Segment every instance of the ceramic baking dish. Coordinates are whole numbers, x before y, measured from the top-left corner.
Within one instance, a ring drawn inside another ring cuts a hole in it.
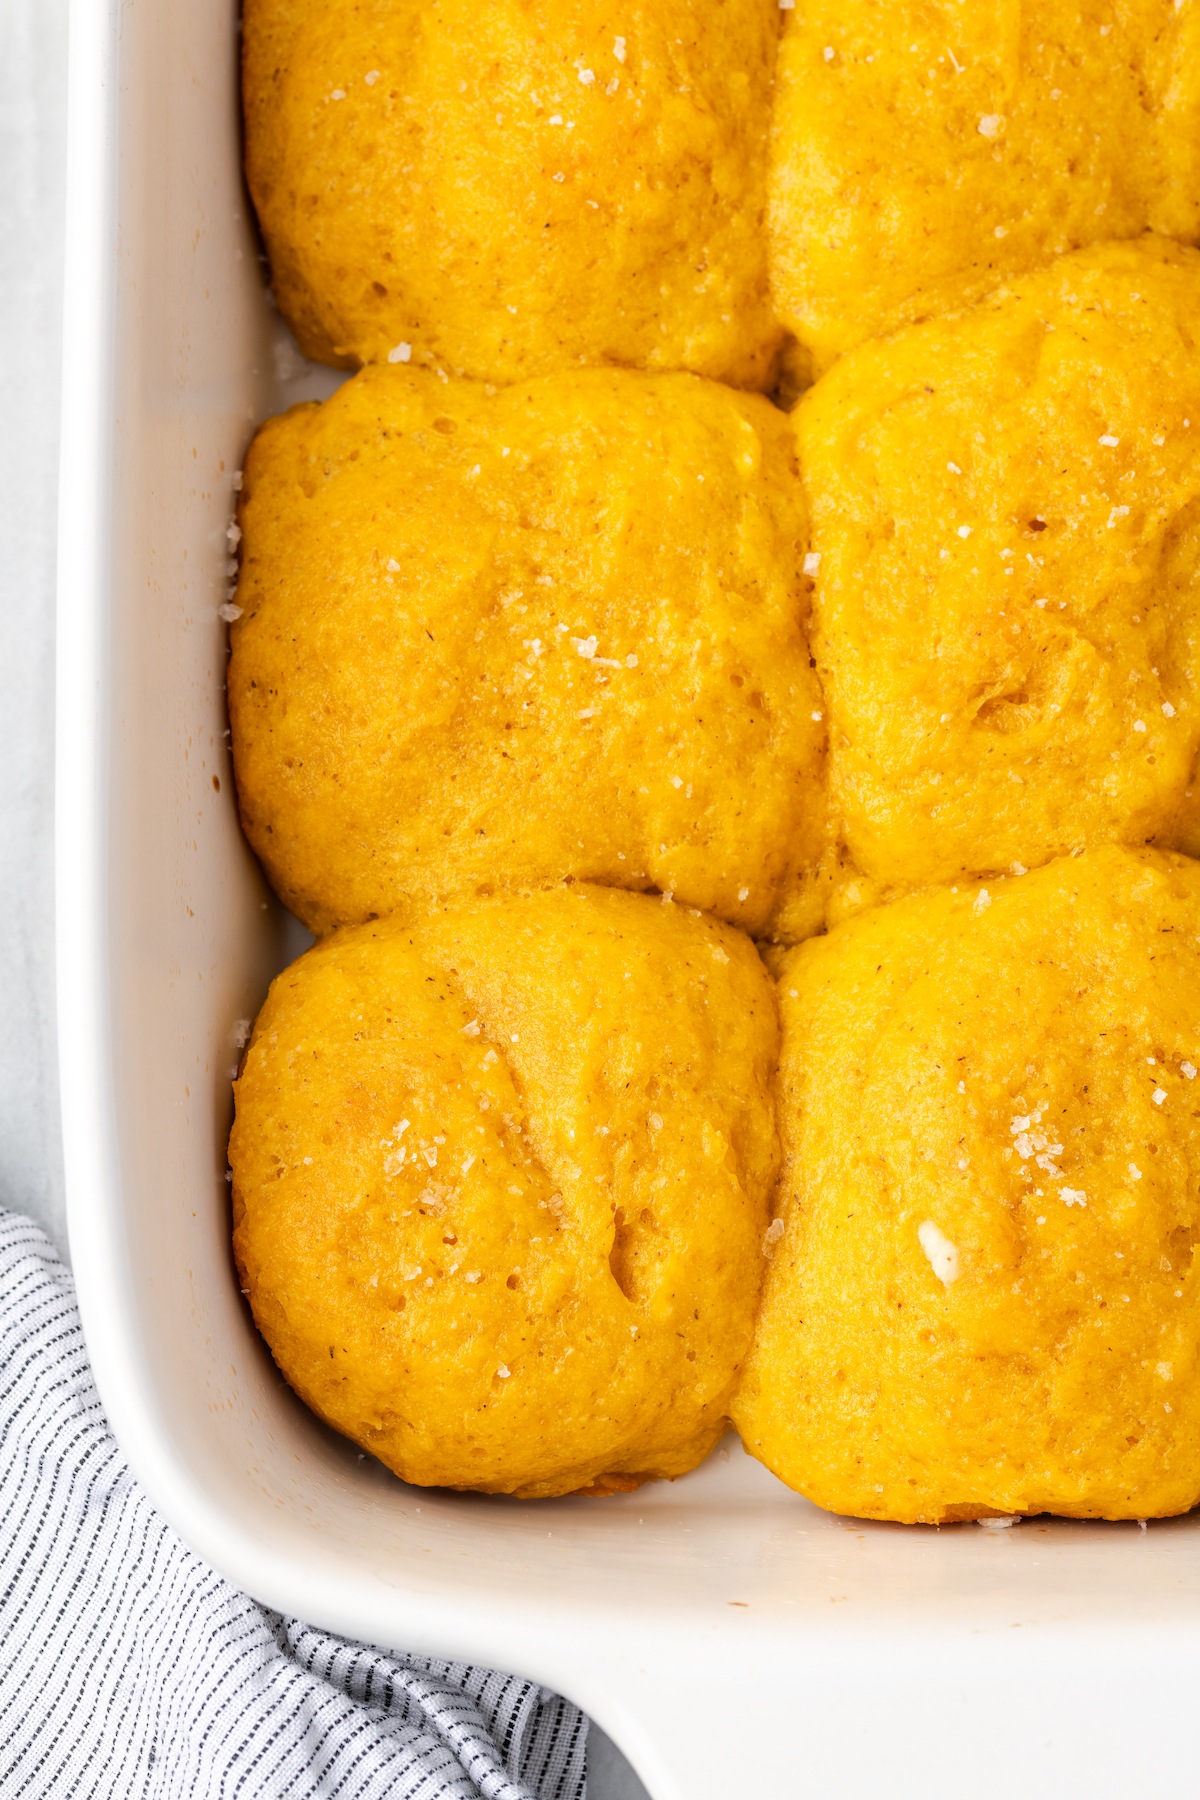
[[[234,0],[76,0],[72,11],[69,210],[60,546],[58,820],[59,1018],[71,1250],[100,1391],[122,1445],[156,1503],[195,1550],[263,1601],[348,1635],[517,1669],[574,1697],[621,1743],[656,1800],[779,1795],[936,1800],[1195,1796],[1200,1784],[1191,1718],[1200,1666],[1200,1537],[1193,1519],[1139,1528],[1029,1522],[1003,1533],[870,1526],[817,1513],[751,1462],[732,1438],[686,1480],[609,1500],[520,1503],[409,1490],[313,1420],[280,1381],[239,1296],[230,1261],[225,1156],[236,1021],[254,1014],[270,978],[306,941],[269,895],[236,826],[225,731],[223,603],[234,475],[256,420],[338,381],[302,362],[269,305],[240,181]]]

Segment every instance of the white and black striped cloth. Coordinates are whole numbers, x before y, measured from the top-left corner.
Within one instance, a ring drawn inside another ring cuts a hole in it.
[[[586,1718],[571,1704],[515,1677],[348,1642],[268,1611],[227,1583],[184,1546],[140,1491],[111,1433],[92,1380],[70,1274],[34,1222],[0,1209],[0,1797],[13,1800],[385,1800],[586,1800]]]

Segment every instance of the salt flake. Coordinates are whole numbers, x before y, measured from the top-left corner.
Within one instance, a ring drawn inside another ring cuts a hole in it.
[[[769,1224],[762,1241],[762,1254],[769,1257],[773,1251],[774,1247],[783,1236],[785,1231],[784,1221],[780,1218],[776,1218]]]
[[[926,1220],[918,1228],[918,1240],[923,1251],[939,1280],[947,1287],[957,1279],[960,1272],[958,1249],[941,1231],[934,1222]]]

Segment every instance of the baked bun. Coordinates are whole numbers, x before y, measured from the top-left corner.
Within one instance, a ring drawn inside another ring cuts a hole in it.
[[[1196,602],[1200,557],[1200,252],[1148,240],[1087,249],[1011,285],[970,312],[916,326],[848,354],[799,404],[795,417],[818,557],[814,640],[830,719],[832,812],[841,819],[852,863],[882,889],[1034,866],[1068,850],[1113,841],[1200,852],[1200,785],[1192,781],[1200,740],[1200,634]]]
[[[389,921],[347,929],[325,940],[277,978],[256,1024],[237,1086],[231,1143],[236,1255],[255,1318],[288,1381],[315,1411],[410,1482],[536,1496],[630,1488],[651,1477],[677,1477],[700,1461],[723,1432],[765,1265],[761,1249],[778,1155],[771,1091],[778,1036],[773,988],[748,939],[685,909],[620,892],[576,887],[486,903],[409,928]]]
[[[1178,856],[1106,847],[988,887],[938,891],[870,911],[788,954],[779,983],[783,1029],[779,1120],[785,1148],[781,1214],[751,1362],[733,1413],[748,1448],[784,1480],[824,1507],[861,1517],[930,1522],[1045,1511],[1076,1517],[1117,1519],[1185,1513],[1200,1500],[1200,1278],[1195,1257],[1200,1244],[1200,866]]]
[[[806,346],[817,374],[848,348],[915,320],[954,310],[1056,255],[1099,241],[1137,237],[1147,229],[1186,242],[1200,236],[1200,12],[1179,0],[1131,0],[1117,8],[1039,0],[1000,6],[947,4],[945,0],[810,0],[784,15],[772,141],[769,212],[773,293],[781,316]]]
[[[408,918],[452,898],[576,878],[667,892],[752,930],[804,935],[821,917],[812,876],[822,846],[824,723],[807,641],[806,518],[788,421],[765,401],[690,377],[585,371],[497,391],[387,366],[365,370],[322,406],[301,406],[263,426],[248,455],[241,506],[242,566],[228,687],[238,793],[246,832],[281,897],[315,932],[396,912]]]
[[[625,0],[618,14],[573,0],[494,0],[484,8],[457,0],[390,0],[364,7],[323,0],[246,0],[243,69],[247,178],[267,244],[277,301],[307,356],[352,367],[393,354],[456,374],[508,383],[581,363],[693,371],[751,389],[768,385],[780,338],[768,292],[765,229],[766,145],[779,16],[777,0],[730,0],[700,9],[677,0]]]

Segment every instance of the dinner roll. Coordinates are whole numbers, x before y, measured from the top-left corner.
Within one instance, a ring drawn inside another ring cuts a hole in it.
[[[1200,865],[1175,855],[1107,847],[987,886],[934,891],[867,912],[789,953],[779,982],[783,1028],[779,1119],[786,1153],[771,1265],[752,1356],[733,1414],[749,1449],[788,1483],[826,1508],[862,1517],[924,1523],[1038,1512],[1116,1519],[1184,1513],[1200,1501],[1200,1083]]]
[[[972,310],[917,326],[848,354],[802,401],[794,414],[812,509],[817,652],[831,725],[831,797],[853,864],[881,890],[1037,865],[1066,850],[1113,840],[1200,851],[1200,793],[1192,778],[1200,741],[1200,618],[1196,603],[1200,533],[1200,252],[1151,240],[1087,249],[1008,286]]]
[[[784,16],[770,176],[771,274],[779,313],[804,343],[818,373],[847,348],[908,322],[952,310],[1048,258],[1099,240],[1133,238],[1147,229],[1186,241],[1200,236],[1200,10],[1179,0],[1129,0],[1120,6],[1050,0],[967,6],[939,0],[810,0]]]
[[[778,1156],[771,1091],[779,1037],[772,986],[750,942],[737,931],[667,902],[579,885],[438,915],[415,927],[379,921],[330,936],[277,978],[255,1026],[238,1083],[231,1143],[236,1257],[255,1318],[287,1380],[320,1416],[411,1482],[537,1496],[622,1489],[691,1469],[721,1436],[765,1267],[761,1247]]]
[[[365,370],[322,406],[301,406],[264,426],[248,454],[240,509],[242,566],[228,686],[236,778],[245,830],[281,897],[316,932],[394,912],[410,917],[445,899],[573,877],[665,892],[751,929],[803,936],[821,917],[814,872],[822,846],[824,722],[806,635],[806,519],[788,421],[765,401],[690,377],[583,371],[501,391],[386,366]]]
[[[768,294],[764,215],[769,105],[780,13],[775,0],[729,0],[699,9],[678,0],[625,0],[617,13],[573,0],[494,0],[484,8],[456,0],[385,0],[367,7],[338,0],[245,0],[243,77],[247,177],[269,252],[274,294],[307,356],[348,366],[390,357],[506,383],[582,363],[696,371],[749,389],[769,385],[780,335]]]

